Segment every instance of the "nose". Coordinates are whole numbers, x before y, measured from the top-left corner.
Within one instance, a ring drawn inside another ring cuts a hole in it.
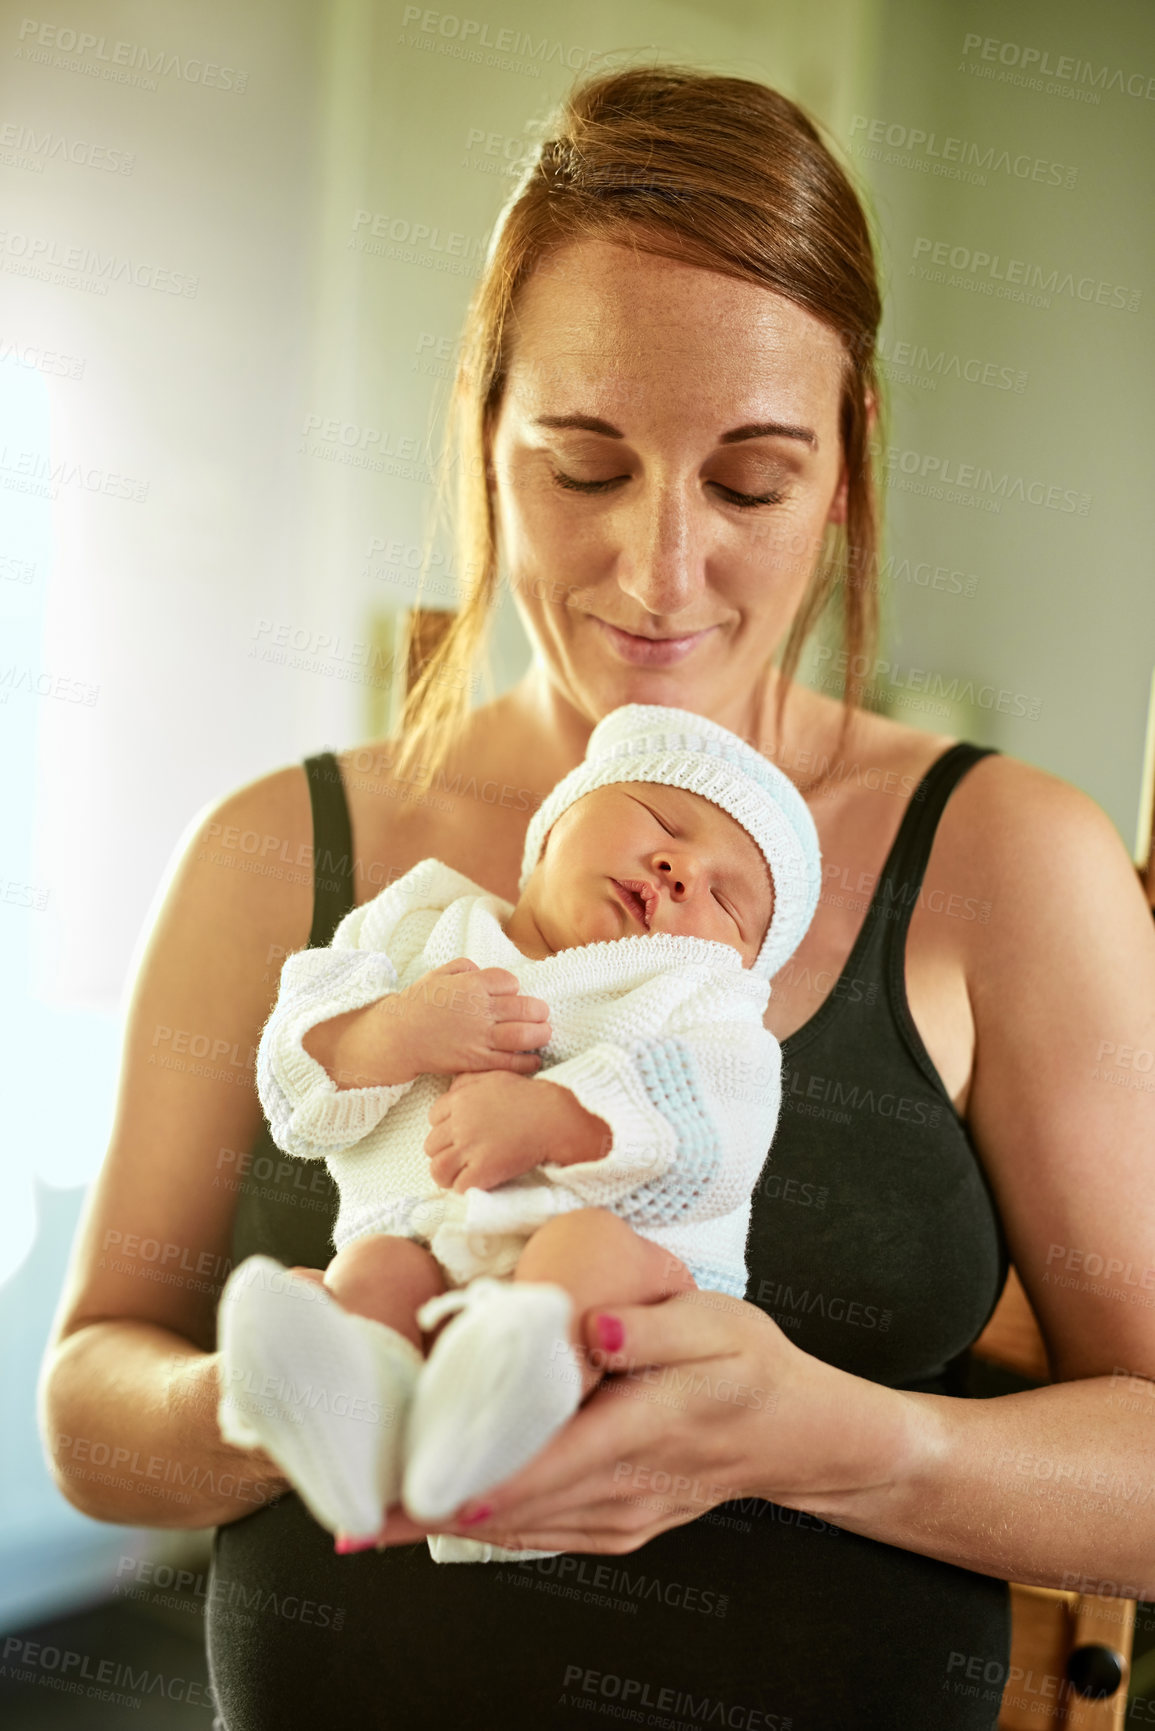
[[[673,900],[677,902],[684,902],[692,896],[697,886],[699,875],[697,866],[690,855],[683,855],[667,849],[655,854],[653,861],[654,868],[664,882]]]
[[[652,616],[670,616],[693,605],[705,585],[706,556],[696,524],[692,502],[677,486],[648,483],[641,487],[621,521],[617,578],[619,587]]]

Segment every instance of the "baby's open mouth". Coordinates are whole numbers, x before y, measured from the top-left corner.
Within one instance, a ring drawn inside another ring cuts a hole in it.
[[[621,880],[611,879],[623,903],[630,912],[649,930],[654,906],[657,898],[651,886],[639,880]]]

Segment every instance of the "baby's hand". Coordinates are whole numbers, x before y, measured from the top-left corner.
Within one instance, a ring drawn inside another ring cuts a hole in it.
[[[541,1096],[528,1077],[493,1071],[484,1074],[460,1074],[429,1109],[430,1131],[425,1143],[433,1178],[441,1188],[462,1192],[471,1186],[490,1189],[529,1170],[545,1158],[534,1109]]]
[[[521,996],[515,974],[498,966],[484,969],[463,956],[425,974],[406,989],[379,1001],[380,1013],[395,1019],[395,1035],[413,1073],[453,1074],[502,1071],[528,1077],[542,1065],[536,1049],[546,1046],[552,1037],[548,1007],[542,999]]]
[[[562,1086],[531,1085],[533,1079],[502,1072],[459,1075],[429,1109],[430,1132],[425,1143],[433,1177],[440,1187],[461,1192],[472,1186],[489,1190],[546,1162],[567,1164],[601,1157],[608,1152],[612,1139],[605,1123],[582,1107],[573,1094]]]

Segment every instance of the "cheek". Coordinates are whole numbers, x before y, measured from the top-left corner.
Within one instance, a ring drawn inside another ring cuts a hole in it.
[[[803,574],[808,577],[821,553],[824,541],[825,517],[821,502],[808,495],[805,499],[792,499],[775,508],[773,516],[756,527],[751,539],[752,561],[763,584],[768,570],[784,575]]]

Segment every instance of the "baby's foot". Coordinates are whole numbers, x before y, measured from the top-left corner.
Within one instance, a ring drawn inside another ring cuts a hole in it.
[[[444,1522],[463,1502],[512,1476],[531,1460],[576,1411],[581,1401],[581,1372],[569,1338],[574,1306],[568,1293],[558,1285],[477,1278],[466,1288],[438,1295],[416,1312],[419,1325],[426,1331],[454,1308],[466,1310],[439,1334],[418,1382],[409,1417],[403,1502],[412,1518],[429,1524]]]
[[[423,1358],[417,1348],[394,1329],[344,1309],[323,1285],[290,1272],[270,1257],[253,1255],[232,1272],[221,1297],[218,1330],[221,1361],[218,1419],[223,1439],[242,1448],[259,1447],[277,1462],[316,1519],[329,1530],[353,1540],[382,1532],[385,1508],[399,1500],[405,1421]]]

